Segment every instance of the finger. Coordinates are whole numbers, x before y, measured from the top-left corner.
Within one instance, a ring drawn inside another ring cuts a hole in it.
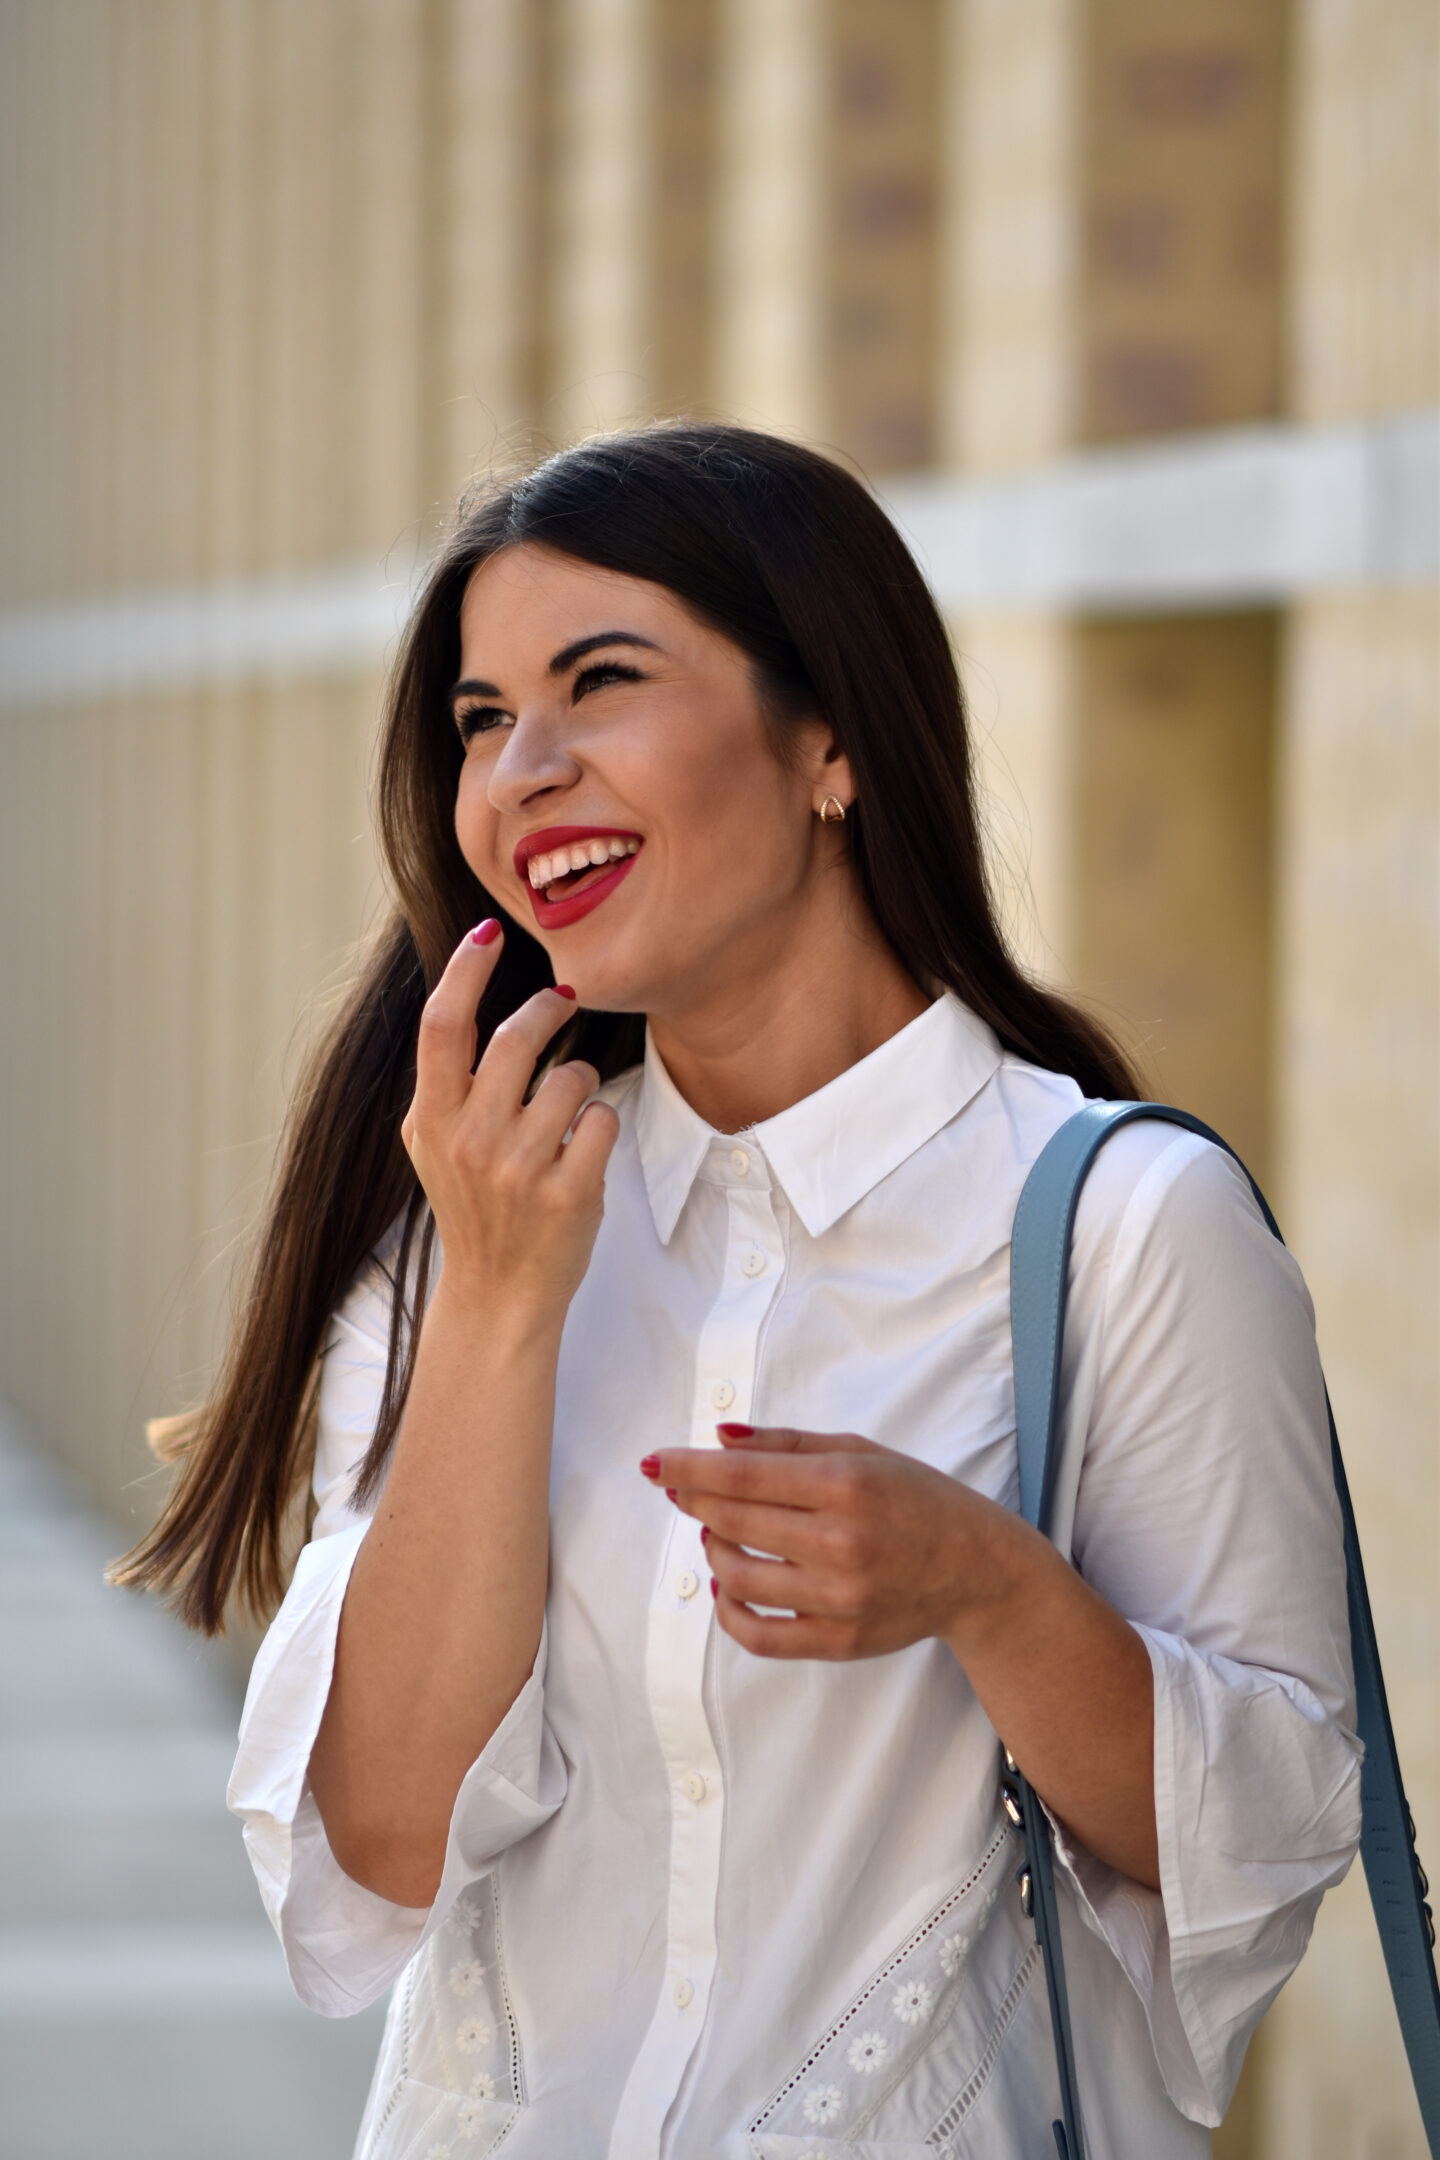
[[[618,1115],[611,1105],[592,1101],[581,1112],[574,1125],[573,1135],[563,1152],[561,1173],[582,1185],[601,1185],[610,1154],[619,1135],[620,1125]]]
[[[818,1509],[855,1505],[874,1472],[851,1452],[779,1454],[749,1450],[675,1449],[662,1450],[659,1482],[666,1488],[685,1492],[691,1511],[703,1513],[703,1504],[710,1496],[769,1505]]]
[[[763,1504],[710,1495],[697,1496],[675,1487],[675,1506],[703,1523],[712,1537],[798,1563],[823,1564],[827,1556],[827,1541],[824,1533],[825,1517],[817,1510]]]
[[[847,1585],[836,1579],[784,1558],[772,1557],[746,1549],[730,1540],[713,1536],[706,1541],[706,1555],[719,1588],[737,1602],[811,1616],[834,1617],[853,1611],[855,1600]]]
[[[853,1623],[806,1616],[793,1618],[753,1612],[748,1605],[732,1599],[722,1590],[716,1594],[715,1608],[718,1625],[742,1647],[756,1656],[779,1659],[843,1660],[864,1654]]]
[[[423,1008],[417,1042],[417,1071],[415,1097],[410,1114],[412,1137],[416,1120],[423,1124],[430,1116],[450,1114],[467,1100],[470,1091],[477,1006],[494,969],[504,939],[500,926],[492,917],[465,935]]]
[[[517,1152],[522,1159],[541,1164],[557,1161],[564,1137],[599,1084],[599,1074],[594,1067],[582,1061],[571,1061],[548,1071],[530,1102],[521,1111]]]
[[[533,995],[494,1029],[476,1071],[476,1101],[488,1114],[507,1121],[520,1112],[538,1060],[561,1025],[575,1017],[574,993],[564,994],[558,989],[547,988]]]
[[[735,1422],[726,1422],[716,1426],[724,1447],[736,1449],[750,1449],[760,1452],[806,1454],[836,1452],[882,1452],[875,1443],[858,1435],[817,1433],[786,1428],[757,1428]]]

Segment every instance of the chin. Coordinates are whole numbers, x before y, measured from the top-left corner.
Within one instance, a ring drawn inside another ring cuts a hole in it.
[[[563,936],[543,942],[557,983],[565,983],[575,989],[579,1006],[591,1010],[644,1015],[650,1008],[649,987],[653,979],[650,971],[627,963],[623,955],[595,948],[599,941],[587,952],[581,940]]]

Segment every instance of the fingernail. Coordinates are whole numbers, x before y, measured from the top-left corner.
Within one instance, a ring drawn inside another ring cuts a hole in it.
[[[755,1429],[747,1424],[736,1422],[727,1422],[718,1424],[716,1430],[724,1436],[730,1438],[753,1437]]]
[[[677,1491],[673,1488],[666,1488],[666,1496],[672,1503],[676,1501],[677,1497]]]
[[[702,1546],[707,1545],[710,1532],[708,1526],[702,1524],[700,1535]]]
[[[577,996],[576,990],[572,986],[556,984],[555,988],[557,993],[568,1000],[575,1001]]]
[[[642,1474],[653,1481],[658,1479],[660,1471],[660,1460],[657,1454],[650,1454],[641,1460],[639,1467]]]
[[[718,1584],[716,1579],[712,1576],[710,1580],[710,1587],[712,1598],[718,1597]]]
[[[500,933],[501,925],[496,918],[487,918],[471,931],[471,941],[483,947],[491,944]]]

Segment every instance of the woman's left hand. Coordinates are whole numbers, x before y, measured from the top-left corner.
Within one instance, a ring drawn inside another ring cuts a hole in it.
[[[1016,1517],[936,1469],[856,1435],[731,1426],[720,1426],[723,1450],[671,1449],[658,1456],[658,1477],[681,1510],[701,1520],[715,1583],[718,1623],[755,1655],[846,1660],[886,1654],[928,1637],[948,1637],[965,1613],[1000,1593],[1015,1530],[1033,1537]]]
[[[1140,1634],[1022,1517],[925,1464],[860,1437],[721,1426],[722,1450],[668,1449],[640,1467],[705,1527],[719,1624],[741,1647],[763,1658],[847,1660],[884,1655],[933,1636],[945,1641],[963,1668],[981,1705],[1036,1789],[1094,1855],[1153,1890],[1160,1885],[1153,1781],[1154,1717],[1150,1658]]]

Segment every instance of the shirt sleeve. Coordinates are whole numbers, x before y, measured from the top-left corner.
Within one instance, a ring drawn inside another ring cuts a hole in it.
[[[1156,1894],[1107,1868],[1056,1824],[1058,1852],[1087,1922],[1108,1943],[1140,1997],[1169,2097],[1190,2119],[1214,2126],[1227,2109],[1252,2031],[1304,1952],[1323,1893],[1343,1877],[1359,1844],[1360,1780],[1342,1536],[1312,1308],[1296,1263],[1266,1228],[1241,1171],[1213,1145],[1149,1122],[1117,1136],[1100,1156],[1077,1215],[1066,1353],[1066,1452],[1057,1528],[1082,1575],[1136,1627],[1150,1658],[1154,1686],[1155,1788],[1162,1890]]]
[[[492,1869],[507,1848],[549,1819],[565,1797],[565,1765],[544,1715],[545,1631],[530,1677],[461,1784],[452,1813],[440,1887],[430,1909],[411,1909],[391,1903],[348,1878],[333,1856],[308,1781],[308,1763],[329,1693],[341,1610],[353,1564],[369,1526],[370,1510],[354,1501],[354,1482],[376,1425],[387,1357],[392,1283],[385,1264],[393,1237],[379,1251],[331,1322],[322,1368],[314,1484],[317,1507],[314,1535],[301,1554],[289,1590],[257,1654],[249,1683],[227,1803],[243,1821],[246,1847],[297,1993],[308,2006],[329,2016],[350,2015],[378,1997],[441,1923],[465,1887]]]

